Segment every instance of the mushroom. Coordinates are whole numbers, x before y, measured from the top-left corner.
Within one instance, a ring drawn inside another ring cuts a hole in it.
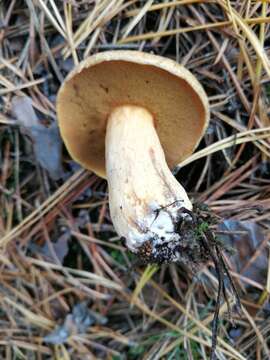
[[[110,214],[116,232],[125,239],[128,248],[150,262],[170,262],[182,259],[184,235],[179,230],[179,224],[189,217],[188,212],[192,211],[192,204],[184,189],[171,173],[171,169],[191,154],[203,135],[208,124],[209,112],[207,96],[196,78],[186,69],[172,60],[162,57],[137,51],[108,51],[91,56],[77,66],[68,76],[62,85],[57,98],[57,111],[60,131],[67,149],[73,158],[83,166],[108,181]]]

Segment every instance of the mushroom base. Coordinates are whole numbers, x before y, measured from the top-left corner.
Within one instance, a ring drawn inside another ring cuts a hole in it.
[[[167,242],[160,242],[160,239],[153,238],[145,242],[138,248],[136,253],[143,262],[148,263],[159,263],[157,264],[177,262],[182,263],[195,272],[202,265],[213,259],[213,249],[217,247],[221,250],[229,250],[215,238],[213,231],[209,227],[215,223],[216,223],[217,218],[197,205],[195,205],[192,211],[182,208],[179,209],[179,216],[175,217],[174,232],[174,240]]]

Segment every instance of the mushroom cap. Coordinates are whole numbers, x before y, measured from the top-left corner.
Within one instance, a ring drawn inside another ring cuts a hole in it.
[[[202,87],[195,77],[186,69],[174,61],[163,57],[137,51],[120,51],[101,52],[82,61],[67,77],[60,89],[57,98],[57,112],[60,131],[65,144],[70,154],[78,163],[106,179],[105,160],[105,140],[107,119],[114,108],[123,105],[135,105],[145,107],[153,116],[154,124],[164,151],[168,165],[171,169],[191,154],[203,135],[208,124],[209,114],[208,99]]]

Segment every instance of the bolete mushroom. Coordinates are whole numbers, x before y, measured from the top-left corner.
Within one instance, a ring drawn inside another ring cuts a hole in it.
[[[208,100],[202,87],[193,75],[186,69],[172,60],[162,57],[137,51],[107,51],[90,57],[81,63],[70,73],[61,87],[57,99],[57,109],[60,131],[66,146],[72,157],[84,167],[107,179],[109,188],[109,204],[112,221],[117,233],[126,239],[127,248],[152,262],[169,262],[183,259],[183,253],[188,247],[178,225],[189,216],[185,210],[192,211],[192,205],[184,189],[169,170],[191,154],[199,142],[207,126],[209,115]]]

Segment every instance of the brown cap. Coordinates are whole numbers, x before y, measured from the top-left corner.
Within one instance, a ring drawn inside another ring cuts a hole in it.
[[[93,171],[101,177],[106,177],[105,166],[105,143],[106,125],[109,114],[116,106],[125,105],[133,105],[142,106],[152,113],[156,129],[167,160],[168,166],[172,168],[191,154],[201,138],[208,123],[209,111],[207,96],[196,78],[186,69],[172,60],[155,55],[136,51],[109,51],[94,55],[82,62],[70,73],[60,89],[57,99],[57,111],[60,130],[66,146],[72,157],[84,167]]]

